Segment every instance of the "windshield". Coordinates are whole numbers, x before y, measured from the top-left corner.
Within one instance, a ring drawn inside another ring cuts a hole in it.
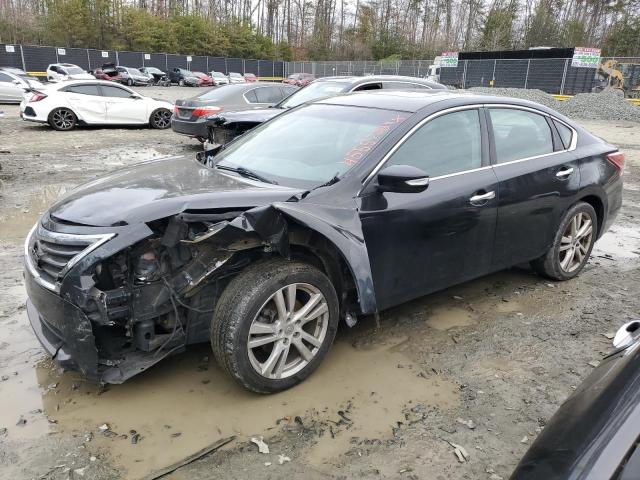
[[[223,73],[219,72],[212,72],[212,76],[219,78],[222,77],[222,78],[226,78],[226,77]]]
[[[86,73],[81,68],[77,67],[65,67],[65,68],[69,75],[76,74],[81,74]]]
[[[229,72],[229,76],[234,77],[242,77],[242,75],[238,73],[231,72],[230,74]]]
[[[180,69],[180,73],[185,76],[194,76],[194,74],[190,71],[184,69]]]
[[[248,169],[269,180],[282,185],[301,188],[313,188],[329,181],[336,176],[340,177],[360,161],[388,134],[407,118],[409,114],[395,111],[349,106],[312,104],[276,118],[245,134],[214,157],[217,166]]]
[[[315,100],[321,98],[335,95],[347,91],[350,85],[348,82],[333,82],[326,81],[322,82],[312,83],[293,94],[277,106],[281,108],[293,108],[303,103]]]
[[[148,73],[152,73],[159,74],[163,72],[157,68],[153,67],[147,67],[146,70]]]
[[[141,71],[135,68],[128,68],[128,72],[131,74],[136,75],[142,75]]]

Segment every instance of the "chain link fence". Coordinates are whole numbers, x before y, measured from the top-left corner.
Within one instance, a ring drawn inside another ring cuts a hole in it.
[[[155,67],[165,71],[174,68],[182,68],[204,72],[219,71],[226,74],[230,72],[251,73],[264,80],[280,80],[284,75],[284,62],[280,61],[171,54],[89,49],[77,48],[64,48],[58,47],[0,44],[0,66],[6,66],[20,68],[26,71],[41,75],[45,72],[48,65],[55,63],[72,63],[88,71],[98,68],[107,63],[139,68],[144,67]]]
[[[454,88],[493,87],[539,89],[548,93],[570,95],[586,92],[609,85],[623,89],[630,96],[640,95],[640,58],[636,57],[619,58],[603,57],[599,68],[579,68],[571,66],[571,58],[537,59],[508,59],[460,60],[457,67],[441,67],[440,82]],[[386,74],[425,77],[434,60],[414,60],[412,61],[334,61],[312,62],[286,62],[284,70],[286,76],[295,73],[312,73],[316,78],[339,75],[373,75]]]

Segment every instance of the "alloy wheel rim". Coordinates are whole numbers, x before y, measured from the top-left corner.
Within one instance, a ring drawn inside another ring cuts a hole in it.
[[[154,121],[156,125],[156,126],[161,127],[163,128],[168,126],[170,122],[170,118],[171,116],[170,112],[166,111],[160,111],[155,113],[154,117]]]
[[[264,303],[251,323],[248,336],[248,354],[251,365],[258,374],[267,379],[283,379],[298,373],[312,361],[322,346],[326,337],[329,323],[329,308],[326,298],[318,288],[306,283],[292,283],[279,289]]]
[[[59,128],[64,129],[70,128],[73,124],[73,115],[67,110],[58,110],[58,111],[54,113],[53,117],[53,121],[55,125]]]
[[[584,262],[589,251],[593,237],[593,223],[591,217],[587,214],[580,212],[573,217],[566,228],[561,239],[558,257],[560,266],[565,272],[570,273],[578,269]]]

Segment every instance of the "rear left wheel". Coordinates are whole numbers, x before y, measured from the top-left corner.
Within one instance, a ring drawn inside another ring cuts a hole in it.
[[[218,362],[234,379],[247,388],[258,393],[271,393],[281,391],[300,383],[312,373],[321,362],[332,344],[338,324],[338,299],[330,280],[315,267],[302,263],[283,260],[272,260],[252,265],[238,275],[230,282],[217,303],[211,326],[211,341],[214,354]]]
[[[73,111],[69,109],[65,108],[57,108],[50,113],[48,117],[48,122],[50,126],[56,130],[63,131],[67,131],[73,129],[77,123],[77,118]]]
[[[545,255],[531,262],[532,267],[540,274],[555,280],[567,280],[576,276],[584,267],[591,253],[596,237],[598,225],[597,215],[593,207],[585,202],[578,202],[569,209],[563,217],[555,237],[553,245]]]
[[[150,117],[149,123],[152,128],[157,129],[166,129],[170,127],[171,123],[171,118],[172,114],[170,110],[164,108],[160,108],[153,111]]]

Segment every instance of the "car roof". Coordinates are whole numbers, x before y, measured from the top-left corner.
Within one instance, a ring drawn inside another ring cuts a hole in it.
[[[394,75],[369,75],[367,76],[342,76],[322,77],[315,80],[314,82],[334,81],[338,81],[355,85],[362,83],[389,81],[406,82],[417,83],[427,85],[440,85],[435,82],[417,77]]]
[[[478,94],[464,91],[440,90],[417,90],[373,90],[343,94],[319,100],[314,103],[354,106],[385,109],[409,112],[416,112],[424,108],[439,102],[447,102],[447,108],[451,106],[493,104],[523,106],[542,111],[573,125],[573,122],[557,112],[543,105],[526,100],[508,97]]]
[[[83,80],[70,80],[62,82],[58,82],[51,84],[47,84],[48,87],[52,88],[58,87],[60,88],[65,87],[82,84],[82,85],[91,84],[96,84],[107,86],[113,86],[121,88],[125,86],[119,84],[112,81],[102,80],[94,79],[96,80],[88,79]]]

